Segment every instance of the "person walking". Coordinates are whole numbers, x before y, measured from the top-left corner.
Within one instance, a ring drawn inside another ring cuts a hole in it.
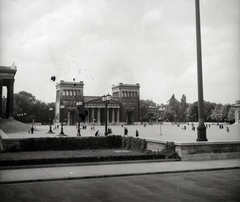
[[[136,131],[136,137],[138,138],[139,137],[139,133],[137,129]]]
[[[31,128],[31,134],[33,134],[34,130],[33,125]]]
[[[128,135],[128,130],[125,126],[124,131],[124,135]]]

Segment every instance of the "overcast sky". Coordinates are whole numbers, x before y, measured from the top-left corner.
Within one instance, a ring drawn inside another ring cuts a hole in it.
[[[167,103],[173,93],[179,101],[184,93],[189,103],[197,101],[197,77],[195,11],[195,0],[91,0],[0,0],[0,18],[1,22],[0,37],[0,66],[6,66],[17,65],[17,72],[15,78],[14,92],[25,91],[33,94],[39,100],[46,102],[55,102],[55,84],[61,80],[70,81],[74,78],[78,81],[84,81],[84,95],[95,96],[111,93],[111,86],[120,82],[132,84],[139,83],[141,87],[140,92],[141,99],[151,99],[158,104]],[[224,104],[233,103],[240,98],[240,0],[200,0],[204,94],[204,100]],[[53,75],[57,77],[55,83],[50,79]]]

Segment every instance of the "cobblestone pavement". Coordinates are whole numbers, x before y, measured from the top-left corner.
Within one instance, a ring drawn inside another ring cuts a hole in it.
[[[239,182],[240,178],[240,169],[234,169],[233,170],[211,171],[199,172],[179,173],[161,174],[134,176],[122,177],[101,178],[74,180],[40,182],[0,185],[1,202],[8,202],[12,201],[17,202],[33,201],[35,202],[40,201],[45,202],[49,201],[53,202],[78,201],[84,202],[86,201],[97,202],[101,201],[106,202],[124,201],[125,202],[146,202],[163,201],[167,202],[180,201],[218,201],[239,201],[240,197],[240,186]]]

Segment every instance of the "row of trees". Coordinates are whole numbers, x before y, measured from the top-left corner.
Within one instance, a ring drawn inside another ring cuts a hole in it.
[[[165,121],[198,121],[198,103],[197,101],[191,104],[187,103],[186,96],[182,94],[181,102],[176,99],[174,93],[171,98],[169,100],[167,105],[164,105],[165,110],[162,115],[162,116]],[[235,120],[235,111],[232,105],[230,104],[217,104],[212,102],[208,102],[204,101],[204,118],[206,122],[221,122],[225,121],[233,123]],[[158,105],[152,101],[146,100],[141,100],[141,117],[144,117],[144,114],[146,114],[149,107],[152,106],[160,106]]]
[[[22,91],[14,95],[14,100],[13,113],[14,119],[18,120],[22,122],[32,122],[33,120],[36,122],[49,123],[50,117],[50,115],[51,115],[51,120],[54,116],[55,107],[55,103],[46,103],[36,99],[31,93],[28,93],[24,91]],[[49,108],[53,108],[53,112],[52,110],[50,114]]]
[[[55,103],[46,103],[38,100],[30,93],[22,91],[14,95],[14,105],[13,107],[14,111],[13,115],[14,119],[18,120],[22,122],[32,122],[33,120],[36,122],[49,123],[50,116],[51,114],[51,118],[54,118],[55,110]],[[173,94],[169,100],[167,105],[161,105],[165,110],[161,116],[165,121],[198,121],[198,101],[191,104],[187,103],[186,96],[182,95],[181,101],[178,101]],[[233,123],[235,120],[234,107],[230,104],[217,104],[212,102],[208,102],[204,101],[204,118],[206,122],[218,122],[227,121]],[[151,100],[140,100],[141,116],[141,122],[145,118],[148,111],[150,107],[161,107]],[[4,116],[4,110],[6,107],[3,101],[3,118]],[[49,108],[54,108],[50,115]],[[240,104],[240,100],[236,102]]]

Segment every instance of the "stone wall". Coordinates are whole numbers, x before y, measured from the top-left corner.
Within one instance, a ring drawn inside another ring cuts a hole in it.
[[[239,158],[240,160],[240,141],[227,141],[225,142],[201,142],[183,143],[175,142],[176,148],[176,150],[181,158],[182,161],[195,160],[208,160],[229,159],[234,159]],[[151,139],[147,139],[147,149],[154,151],[159,151],[163,149],[165,144],[166,144],[166,141],[160,141]]]

